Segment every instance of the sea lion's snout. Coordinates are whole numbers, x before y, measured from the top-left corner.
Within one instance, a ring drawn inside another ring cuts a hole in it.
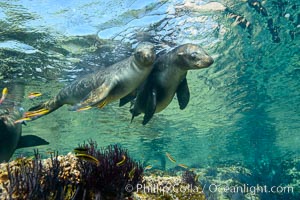
[[[145,62],[149,63],[153,63],[155,59],[155,55],[154,48],[153,50],[149,50],[149,51],[144,53],[143,58],[145,61]]]
[[[198,69],[207,68],[213,64],[214,60],[211,58],[204,58],[206,59],[202,59],[195,64],[193,68],[190,69]]]
[[[186,45],[182,45],[177,49],[178,61],[176,61],[186,67],[185,68],[185,69],[190,70],[197,69],[206,68],[213,64],[214,62],[213,58],[207,54],[207,52],[201,47],[197,45],[193,44],[184,44]]]
[[[150,43],[146,42],[144,43],[139,44],[137,48],[136,49],[135,56],[140,62],[145,64],[148,65],[152,65],[154,63],[156,56],[154,45]]]
[[[201,47],[197,47],[197,49],[195,51],[197,55],[195,59],[194,57],[194,61],[196,61],[196,68],[200,69],[201,68],[206,68],[213,64],[214,62],[213,58],[202,48]]]
[[[212,57],[208,55],[207,56],[204,61],[205,65],[208,67],[214,63],[214,61]]]
[[[190,67],[190,69],[199,69],[206,68],[210,66],[214,63],[214,61],[212,57],[205,53],[206,54],[201,53],[203,54],[198,54],[197,59],[195,59],[191,60]]]

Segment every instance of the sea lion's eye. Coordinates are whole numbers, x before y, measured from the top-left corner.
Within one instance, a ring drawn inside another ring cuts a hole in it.
[[[193,52],[191,55],[191,59],[195,60],[197,57],[197,52]]]
[[[138,51],[137,53],[136,51],[136,56],[141,57],[142,56],[142,52]]]

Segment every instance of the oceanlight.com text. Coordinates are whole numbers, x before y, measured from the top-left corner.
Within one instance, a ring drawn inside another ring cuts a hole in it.
[[[229,193],[249,193],[253,194],[262,193],[279,193],[277,194],[284,193],[292,193],[294,192],[294,188],[290,186],[265,186],[267,185],[260,186],[262,185],[251,186],[247,184],[231,186],[225,185],[212,184],[208,185],[204,185],[204,187],[202,188],[207,189],[208,187],[208,191],[214,193],[220,192]]]
[[[177,185],[172,185],[170,184],[162,186],[157,184],[150,185],[140,184],[136,184],[138,185],[134,188],[131,184],[127,184],[125,188],[127,192],[149,193],[155,194],[162,193],[160,194],[175,193],[203,193],[203,191],[213,193],[249,193],[253,194],[262,193],[275,193],[279,194],[284,193],[292,193],[294,192],[294,188],[290,186],[268,186],[264,185],[262,186],[258,185],[254,186],[251,186],[247,184],[231,186],[227,185],[209,184],[210,185],[204,184],[203,186],[181,185],[183,186]]]

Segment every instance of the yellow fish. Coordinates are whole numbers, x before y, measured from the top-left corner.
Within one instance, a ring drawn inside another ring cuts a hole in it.
[[[32,120],[32,119],[28,117],[24,117],[18,120],[14,121],[14,124],[20,123],[24,123],[23,122]]]
[[[118,167],[124,165],[126,160],[126,156],[124,155],[122,155],[122,160],[116,164]]]
[[[26,158],[27,161],[31,161],[35,159],[35,156],[31,156]]]
[[[37,116],[43,115],[48,113],[50,111],[47,109],[43,109],[45,108],[35,111],[25,112],[24,116],[27,117],[31,118]]]
[[[75,154],[87,154],[88,150],[87,148],[82,147],[78,147],[73,150]]]
[[[129,175],[128,175],[130,180],[132,180],[134,178],[134,174],[136,169],[135,167],[133,168],[132,169],[129,173]]]
[[[78,112],[88,110],[92,108],[91,106],[85,106],[87,107],[83,107],[76,110]]]
[[[152,169],[153,166],[151,165],[146,166],[145,168],[143,169],[148,170]]]
[[[197,174],[194,179],[197,183],[200,175],[198,174]]]
[[[54,156],[55,152],[55,151],[47,151],[46,153],[51,155],[52,153]]]
[[[30,94],[29,92],[28,98],[31,99],[38,97],[42,95],[42,93],[38,92],[31,92]]]
[[[188,166],[184,164],[179,164],[177,165],[185,169],[188,169]]]
[[[93,156],[86,154],[76,154],[75,156],[80,159],[88,161],[94,163],[98,165],[100,164],[100,161],[96,158]]]
[[[5,87],[2,91],[2,95],[0,100],[0,104],[2,104],[2,103],[5,99],[8,93],[8,89]]]
[[[105,99],[105,100],[98,104],[97,107],[101,109],[107,105],[108,103],[107,99]]]
[[[176,160],[167,152],[166,151],[166,155],[171,162],[176,163]]]

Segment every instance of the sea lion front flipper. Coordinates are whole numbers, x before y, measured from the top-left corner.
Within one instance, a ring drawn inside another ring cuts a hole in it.
[[[17,148],[21,148],[37,146],[43,145],[47,145],[50,143],[45,140],[37,136],[33,135],[27,135],[25,136],[21,136],[20,140],[18,144]]]
[[[126,96],[120,99],[119,103],[119,107],[121,107],[128,103],[129,102],[130,102],[135,99],[136,95],[137,95],[137,91],[135,89],[134,91],[130,93]]]
[[[80,103],[74,106],[73,106],[71,110],[77,110],[77,111],[83,108],[90,107],[97,107],[102,108],[108,103],[107,101],[107,97],[114,86],[114,84],[113,83],[107,84],[103,83],[101,86],[91,91],[84,100]]]
[[[132,114],[131,123],[133,122],[134,117],[135,117],[141,114],[140,110],[138,109],[140,109],[139,106],[139,101],[136,101],[131,105],[130,112]],[[138,98],[137,96],[138,99],[141,94],[138,94]]]
[[[146,108],[145,113],[142,124],[145,125],[148,123],[153,116],[155,112],[157,104],[157,91],[156,89],[152,87],[153,88],[149,91],[151,91],[147,99],[146,104]]]
[[[176,91],[176,93],[180,109],[182,110],[185,109],[189,102],[190,96],[190,94],[187,81],[186,76],[181,82],[178,87]]]

